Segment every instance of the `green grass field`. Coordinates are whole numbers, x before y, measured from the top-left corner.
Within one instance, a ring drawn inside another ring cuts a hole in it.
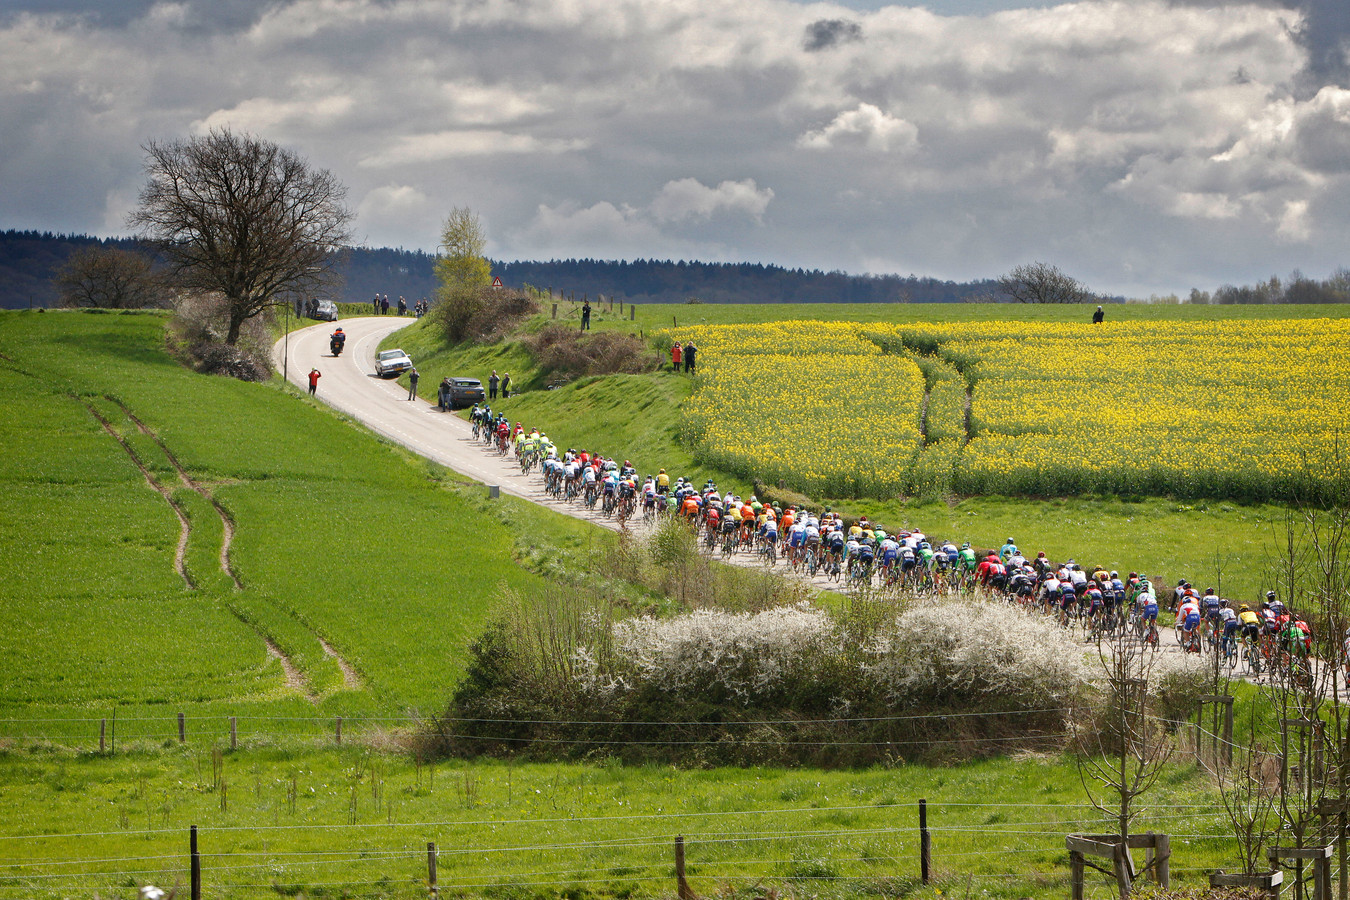
[[[539,577],[517,561],[518,534],[503,517],[487,515],[474,499],[410,456],[344,422],[293,390],[196,375],[178,366],[163,350],[164,319],[158,315],[17,314],[0,315],[0,373],[8,412],[0,426],[8,452],[0,463],[0,564],[6,572],[0,624],[10,636],[0,649],[0,734],[61,734],[64,728],[89,728],[52,719],[121,717],[121,735],[133,740],[142,717],[157,722],[146,733],[159,735],[178,710],[195,720],[212,715],[399,716],[441,708],[499,590],[533,591]],[[191,589],[173,568],[180,523],[167,502],[149,487],[127,451],[103,429],[90,407],[105,417],[158,483],[167,486],[193,524],[185,561]],[[236,529],[229,557],[243,588],[237,591],[218,563],[224,523],[206,498],[182,486],[161,444],[226,511]],[[288,685],[268,639],[293,661],[305,685]],[[364,687],[350,691],[323,641],[355,670]],[[574,540],[567,526],[551,526],[561,539]],[[155,436],[142,434],[124,407]]]
[[[1064,897],[1068,873],[1064,834],[1106,828],[1106,818],[1089,804],[1072,763],[1052,756],[994,760],[936,769],[906,766],[853,771],[630,768],[607,764],[444,763],[434,766],[360,747],[307,751],[249,750],[212,757],[209,747],[197,746],[113,757],[0,754],[0,896],[130,896],[136,884],[187,885],[188,826],[198,825],[205,897],[315,896],[413,898],[426,896],[428,841],[439,850],[438,880],[442,896],[616,898],[673,896],[675,835],[685,837],[689,882],[699,896],[763,897],[769,891],[816,897],[938,897],[969,889],[974,897]],[[1136,828],[1173,834],[1173,886],[1204,884],[1203,872],[1228,864],[1226,822],[1192,764],[1171,769],[1145,802]],[[919,884],[918,799],[927,800],[935,883]],[[1103,877],[1092,877],[1089,897],[1112,896]]]
[[[687,837],[690,879],[700,896],[904,896],[1053,897],[1066,893],[1065,832],[1104,828],[1104,816],[1087,806],[1074,766],[1058,757],[1017,757],[933,768],[900,764],[861,771],[622,768],[601,757],[590,764],[441,763],[432,770],[397,749],[411,717],[441,711],[501,590],[530,594],[552,581],[582,578],[586,558],[614,546],[608,533],[508,498],[488,502],[482,490],[375,437],[277,380],[259,386],[187,372],[166,353],[161,314],[0,313],[0,434],[7,450],[0,468],[0,794],[0,897],[134,896],[138,884],[186,885],[187,826],[201,826],[207,896],[425,897],[426,842],[438,843],[442,894],[503,899],[671,896],[673,836]],[[1276,507],[1217,506],[1184,510],[1166,502],[980,500],[875,509],[998,543],[1009,531],[1025,542],[1111,551],[1127,541],[1154,572],[1198,577],[1220,548],[1225,577],[1256,582]],[[565,443],[594,445],[641,461],[678,452],[672,422],[689,383],[670,373],[591,381],[512,400]],[[1139,827],[1175,834],[1173,872],[1187,885],[1234,858],[1206,778],[1180,761],[1147,799]],[[435,357],[434,336],[417,324],[400,342],[437,366],[525,365],[518,347],[457,350]],[[918,886],[916,803],[929,799],[937,883]],[[191,522],[181,576],[173,564],[181,530],[177,514],[132,460],[132,454]],[[210,500],[226,511],[235,533],[229,559],[240,589],[219,565],[226,526]],[[117,753],[97,753],[101,718]],[[269,642],[288,659],[301,680],[290,683]],[[237,719],[240,750],[228,751],[230,717]],[[185,713],[187,742],[178,743],[176,713]],[[344,717],[344,744],[334,747],[336,717]],[[1090,896],[1112,896],[1099,878]],[[353,686],[327,645],[356,676]]]

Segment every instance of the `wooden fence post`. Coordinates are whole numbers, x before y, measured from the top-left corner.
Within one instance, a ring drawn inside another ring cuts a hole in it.
[[[342,716],[336,716],[335,735],[335,740],[336,744],[340,745],[342,741]]]
[[[675,840],[675,862],[677,882],[677,895],[680,900],[694,900],[695,895],[686,881],[685,868],[685,852],[683,835],[678,835]]]
[[[1084,900],[1084,882],[1085,866],[1084,855],[1077,851],[1070,851],[1071,889],[1071,900]]]
[[[201,900],[201,866],[198,845],[198,828],[195,824],[190,829],[190,890],[191,900]]]
[[[237,745],[237,717],[230,717],[230,747],[232,751],[236,749]]]
[[[100,721],[99,744],[99,750],[100,754],[105,753],[105,746],[107,722],[107,718],[101,718]]]
[[[926,799],[919,799],[920,856],[921,878],[922,884],[928,884],[930,880],[931,858],[931,836],[928,829]]]
[[[430,894],[434,899],[438,894],[436,844],[428,841],[427,848],[428,879]]]
[[[556,320],[557,316],[557,303],[552,303],[552,319]]]
[[[181,712],[177,713],[178,738],[180,743],[185,743],[186,736],[185,733],[185,714]]]

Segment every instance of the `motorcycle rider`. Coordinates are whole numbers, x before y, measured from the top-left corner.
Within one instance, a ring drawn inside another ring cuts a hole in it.
[[[340,326],[330,337],[330,346],[333,356],[339,356],[345,345],[346,335]]]

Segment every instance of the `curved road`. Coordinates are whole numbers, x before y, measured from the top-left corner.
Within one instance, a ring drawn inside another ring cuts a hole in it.
[[[381,379],[373,373],[376,348],[386,336],[417,321],[412,317],[368,317],[343,319],[340,323],[348,337],[343,355],[335,359],[329,353],[329,336],[336,325],[323,322],[289,334],[289,380],[307,390],[307,374],[312,366],[322,371],[316,398],[359,421],[377,433],[425,457],[487,485],[497,485],[504,492],[576,518],[617,530],[619,524],[579,504],[567,504],[547,495],[537,473],[527,477],[505,457],[483,451],[482,444],[472,438],[470,424],[457,416],[442,412],[424,399],[407,400],[407,390],[396,381]],[[761,568],[757,556],[737,553],[729,562],[742,567]],[[819,575],[809,581],[818,589],[838,591],[842,588]],[[287,341],[283,339],[274,346],[274,362],[280,370]],[[1180,652],[1170,633],[1165,633],[1160,645],[1164,651]],[[422,373],[427,384],[437,385],[443,373]],[[785,566],[776,570],[783,575],[791,572]]]
[[[406,317],[366,317],[341,320],[340,325],[348,336],[342,357],[334,358],[329,354],[329,337],[336,325],[324,322],[289,334],[289,380],[307,390],[309,370],[314,366],[322,372],[316,398],[359,421],[377,433],[429,459],[516,496],[556,506],[543,491],[538,478],[525,478],[517,467],[482,452],[471,436],[471,426],[460,417],[439,411],[435,405],[420,399],[409,401],[407,390],[395,380],[374,375],[374,362],[377,346],[387,335],[416,321]],[[274,345],[275,366],[282,369],[286,340]],[[423,374],[425,384],[439,384],[440,375]]]

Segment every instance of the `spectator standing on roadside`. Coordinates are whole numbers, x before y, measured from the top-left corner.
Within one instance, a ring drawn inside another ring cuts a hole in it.
[[[685,346],[684,351],[684,364],[686,373],[693,374],[695,370],[697,348],[691,339]]]
[[[316,368],[312,368],[308,375],[309,383],[309,391],[310,395],[316,395],[317,384],[322,373]]]
[[[590,330],[590,325],[591,307],[588,300],[584,300],[581,315],[581,330],[583,331]]]
[[[414,400],[416,397],[417,386],[419,378],[419,374],[417,369],[414,367],[409,370],[409,393],[408,400]]]
[[[682,361],[682,347],[677,340],[673,345],[671,352],[672,369],[676,372],[680,372]]]
[[[452,386],[449,378],[447,375],[442,381],[438,390],[438,408],[447,412],[450,408],[450,395],[452,390]]]
[[[1093,324],[1101,324],[1104,320],[1104,312],[1103,307],[1099,305],[1093,315],[1092,320]]]
[[[387,294],[382,296],[381,303],[381,315],[385,315],[388,313],[390,306],[390,302]]]
[[[495,400],[497,396],[500,379],[496,371],[494,369],[488,379],[489,396],[489,400]]]
[[[502,395],[504,399],[511,397],[510,377],[509,373],[503,373],[501,384]]]
[[[400,295],[397,302],[398,315],[402,316],[406,315],[407,309],[407,304],[405,298]]]
[[[372,301],[374,314],[378,315],[380,312],[380,296],[377,292]]]

